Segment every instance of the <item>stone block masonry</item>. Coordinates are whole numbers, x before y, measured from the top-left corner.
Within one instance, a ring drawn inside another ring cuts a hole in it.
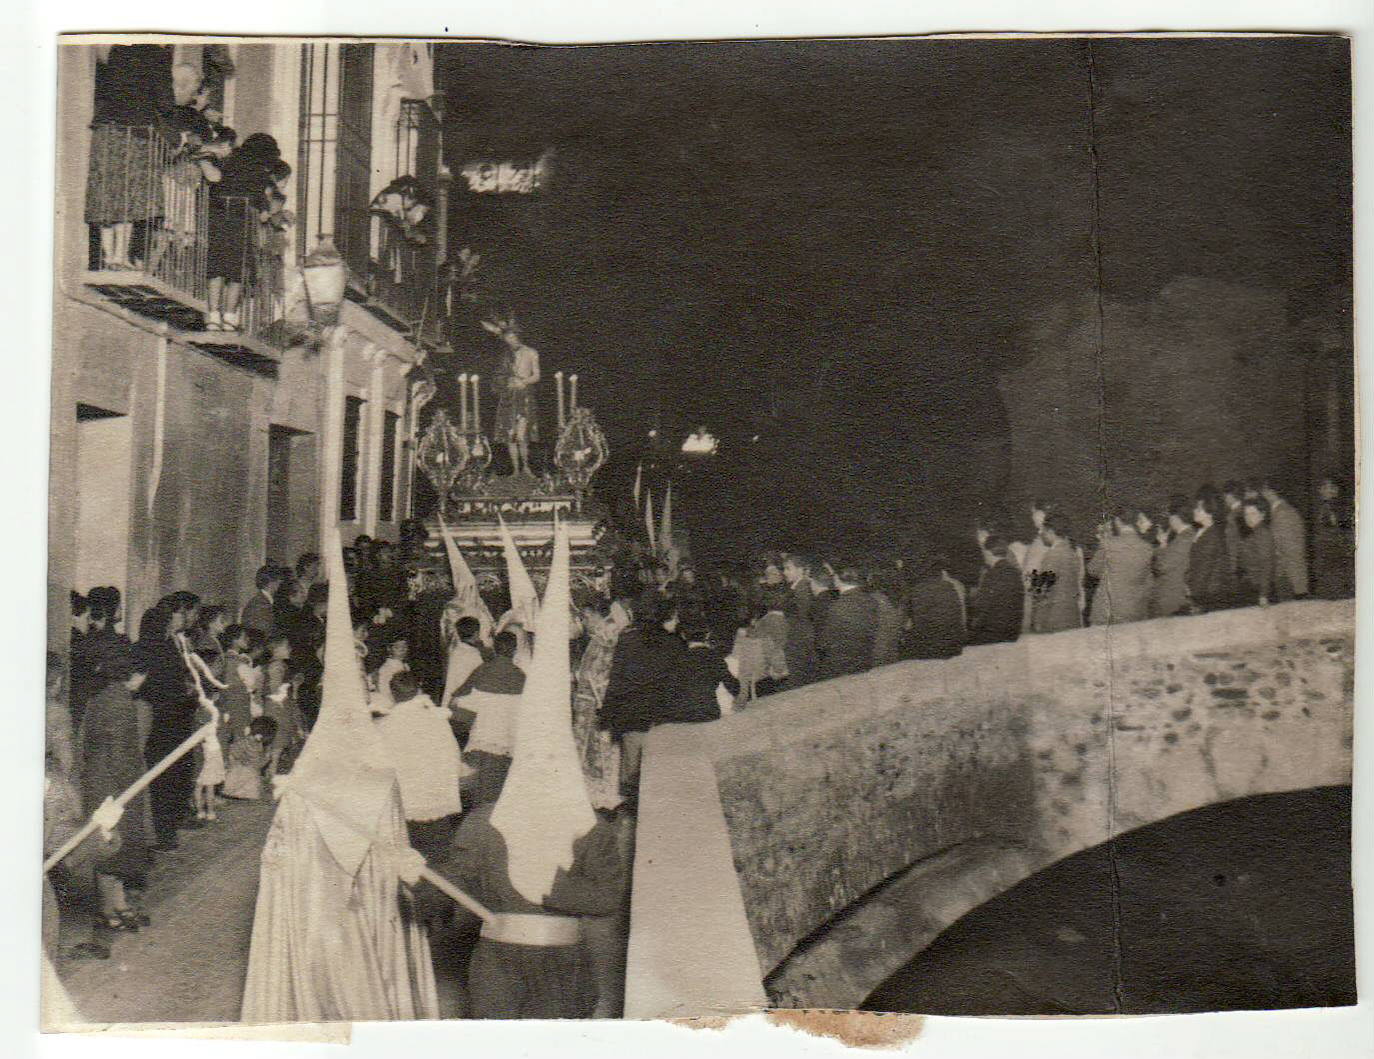
[[[719,723],[654,730],[647,749],[646,778],[690,760],[710,765],[717,789],[675,792],[671,782],[646,786],[637,857],[629,973],[631,1014],[654,1015],[711,999],[675,995],[676,969],[635,965],[653,951],[650,889],[673,880],[737,894],[758,962],[737,961],[740,977],[759,974],[792,1002],[830,1005],[835,996],[811,996],[786,965],[823,944],[829,927],[898,875],[937,855],[968,868],[928,873],[948,894],[923,892],[927,934],[1053,861],[1174,814],[1243,796],[1351,782],[1354,603],[1344,601],[1297,603],[1062,633],[969,650],[956,659],[904,663],[775,696]],[[729,837],[729,856],[678,842],[672,820],[697,813],[717,816]],[[731,985],[726,967],[704,979],[723,996],[748,996],[744,981]],[[991,871],[974,856],[949,856],[959,849],[991,849],[1000,866]],[[674,813],[655,814],[653,799],[671,800]]]

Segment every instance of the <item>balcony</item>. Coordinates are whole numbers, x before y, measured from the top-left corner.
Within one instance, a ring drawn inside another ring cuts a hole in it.
[[[439,334],[438,317],[440,308],[434,250],[431,244],[409,242],[398,228],[374,216],[376,257],[368,262],[366,289],[368,296],[367,308],[376,315],[418,341],[426,342]]]
[[[86,285],[108,300],[140,316],[163,321],[203,351],[260,372],[274,373],[279,349],[284,343],[285,283],[281,252],[273,245],[275,232],[263,224],[257,202],[226,197],[212,207],[208,186],[198,168],[150,128],[102,126],[94,130],[86,216],[90,224],[89,267],[82,278]],[[238,329],[230,331],[206,330],[211,270],[242,278]]]

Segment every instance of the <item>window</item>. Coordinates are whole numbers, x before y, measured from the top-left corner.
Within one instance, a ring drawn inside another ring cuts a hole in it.
[[[400,416],[387,410],[384,415],[380,474],[379,521],[386,522],[394,521],[396,474],[396,453],[398,429]]]
[[[296,179],[299,197],[298,252],[303,256],[311,251],[321,236],[333,236],[335,187],[333,177],[337,158],[338,84],[340,75],[338,45],[311,43],[302,46],[301,70],[300,141]]]
[[[423,118],[428,111],[427,104],[421,101],[403,100],[401,104],[395,131],[395,157],[392,176],[417,175],[418,152]]]
[[[354,44],[307,44],[302,47],[300,147],[297,184],[300,195],[299,252],[307,254],[322,236],[330,236],[350,267],[359,275],[366,275],[369,249],[369,189],[373,70],[373,45]]]
[[[364,401],[359,397],[346,396],[345,401],[342,432],[342,449],[340,479],[340,521],[355,521],[358,517],[358,506],[361,429]]]
[[[373,81],[373,45],[341,45],[341,72],[339,108],[335,216],[336,245],[344,258],[359,275],[367,275],[370,252],[370,185]]]

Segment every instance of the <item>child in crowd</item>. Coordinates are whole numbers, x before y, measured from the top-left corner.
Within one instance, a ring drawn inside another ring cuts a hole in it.
[[[252,719],[261,715],[263,711],[262,699],[263,675],[259,662],[265,646],[265,639],[259,631],[250,627],[236,624],[228,627],[224,635],[226,660],[225,673],[227,687],[220,699],[220,708],[223,714],[227,739],[231,743],[245,734]]]
[[[261,278],[260,289],[268,300],[266,304],[267,319],[275,321],[285,313],[286,282],[284,271],[276,266],[290,250],[293,237],[291,231],[295,219],[293,213],[287,209],[286,185],[291,175],[291,166],[282,159],[277,159],[268,169],[269,182],[264,190],[259,217],[259,244],[263,252],[262,261],[268,267],[269,275]]]
[[[394,704],[391,691],[391,682],[396,675],[410,670],[407,660],[409,656],[409,642],[403,637],[398,637],[390,642],[386,649],[386,657],[379,667],[375,677],[375,690],[372,696],[372,707],[374,715],[388,714]]]
[[[198,820],[212,821],[216,820],[217,797],[215,789],[226,781],[226,769],[223,749],[219,739],[219,731],[223,722],[223,717],[218,707],[208,697],[200,700],[200,720],[202,724],[210,721],[214,726],[211,733],[201,744],[201,767],[197,777],[195,796],[196,815]]]
[[[81,793],[83,810],[88,816],[96,813],[107,799],[116,798],[138,781],[146,769],[136,701],[149,674],[149,659],[136,650],[111,660],[103,672],[104,684],[91,700],[83,723]],[[112,930],[136,930],[147,921],[131,904],[125,887],[140,887],[151,865],[151,837],[145,824],[148,797],[145,791],[134,798],[115,829],[120,839],[118,848],[97,859],[94,865],[101,925]]]
[[[50,856],[85,823],[80,795],[69,778],[50,760],[46,763],[43,811],[43,856]],[[60,946],[62,934],[57,890],[50,875],[45,874],[42,889],[41,936],[44,953],[54,961],[60,956],[70,959],[109,959],[109,947],[96,939],[87,925],[82,923],[83,940],[65,949]],[[117,853],[121,840],[117,831],[106,834],[98,830],[69,854],[51,873],[67,888],[90,879],[93,861]]]
[[[269,640],[263,682],[266,693],[262,713],[276,722],[277,732],[269,750],[273,771],[281,753],[300,738],[300,726],[297,713],[296,694],[300,682],[292,670],[290,640],[285,634],[276,634]]]
[[[246,735],[235,740],[229,750],[229,764],[224,785],[225,797],[255,801],[263,796],[263,778],[271,762],[270,747],[277,734],[277,724],[271,717],[259,716],[251,721]]]

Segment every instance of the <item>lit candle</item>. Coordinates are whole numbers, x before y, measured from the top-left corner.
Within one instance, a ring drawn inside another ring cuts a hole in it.
[[[560,370],[555,373],[556,388],[557,394],[557,421],[560,431],[563,427],[565,422],[563,380],[564,382],[563,372]]]
[[[569,415],[574,414],[577,408],[577,393],[578,375],[574,372],[570,378],[570,389],[568,405],[569,405]]]
[[[480,404],[480,376],[476,374],[472,374],[471,379],[473,390],[472,402],[474,430],[480,433],[481,429]]]
[[[469,429],[468,422],[468,388],[467,383],[468,377],[468,373],[460,373],[458,379],[460,386],[460,431],[467,434]]]

